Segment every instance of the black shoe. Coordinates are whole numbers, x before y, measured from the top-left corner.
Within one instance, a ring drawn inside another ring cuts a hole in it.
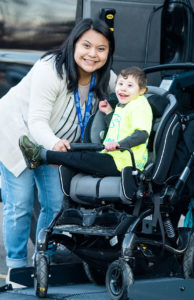
[[[19,146],[22,152],[24,158],[29,169],[34,169],[41,165],[42,164],[41,151],[43,148],[42,146],[34,144],[35,143],[31,142],[27,136],[21,136],[19,140]]]

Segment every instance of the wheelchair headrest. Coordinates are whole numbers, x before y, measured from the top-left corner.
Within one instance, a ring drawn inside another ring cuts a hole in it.
[[[101,144],[104,137],[105,131],[106,126],[104,118],[104,114],[99,110],[98,110],[94,118],[90,127],[89,138],[90,138],[90,142],[95,143]]]
[[[169,102],[169,101],[166,96],[162,95],[158,95],[154,94],[155,95],[152,95],[147,98],[150,105],[152,109],[154,119],[155,118],[159,118],[163,115],[164,111],[166,108]]]
[[[95,115],[92,115],[89,120],[85,129],[84,134],[84,142],[87,143],[96,143],[101,144],[104,138],[106,131],[106,126],[104,118],[104,113],[98,110]],[[115,108],[118,102],[118,99],[115,93],[111,93],[108,97],[107,99],[113,109]]]

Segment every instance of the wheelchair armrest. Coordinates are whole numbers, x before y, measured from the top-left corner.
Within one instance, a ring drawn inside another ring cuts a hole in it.
[[[72,143],[70,144],[71,148],[69,151],[82,151],[86,150],[91,151],[100,151],[104,149],[104,145],[103,144],[91,143]]]
[[[70,144],[71,148],[69,151],[82,151],[86,150],[91,151],[100,151],[104,149],[106,147],[102,144],[92,143],[72,143]],[[125,151],[125,150],[129,151],[129,152],[131,156],[132,166],[134,170],[136,170],[135,161],[134,155],[132,150],[130,148],[124,147],[117,147],[118,150]]]
[[[135,162],[135,160],[133,152],[130,148],[124,147],[117,147],[117,149],[123,151],[127,150],[130,154],[131,156],[132,166],[134,170],[137,170]]]
[[[100,151],[104,149],[106,147],[102,144],[92,143],[72,143],[70,144],[71,148],[69,151],[82,151],[86,150],[91,151]],[[130,155],[131,155],[132,165],[133,169],[136,170],[136,168],[135,161],[133,152],[130,148],[124,147],[117,147],[118,150],[125,151],[125,150],[129,151]]]

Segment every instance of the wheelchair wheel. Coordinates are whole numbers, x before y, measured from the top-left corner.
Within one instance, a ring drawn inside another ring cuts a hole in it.
[[[98,270],[93,267],[92,267],[85,262],[83,262],[83,267],[86,274],[88,278],[91,282],[96,284],[99,285],[105,285],[105,275],[106,275],[104,271]]]
[[[48,265],[47,258],[43,255],[38,255],[36,256],[35,265],[35,270],[34,285],[35,295],[39,297],[40,298],[44,298],[47,296],[48,284]]]
[[[193,233],[190,238],[189,244],[187,249],[184,255],[183,262],[183,267],[184,277],[187,278],[194,278],[194,233]]]
[[[124,300],[128,299],[128,287],[134,282],[133,273],[131,268],[128,264],[128,263],[121,259],[117,260],[110,264],[106,274],[106,287],[111,299],[116,300]]]

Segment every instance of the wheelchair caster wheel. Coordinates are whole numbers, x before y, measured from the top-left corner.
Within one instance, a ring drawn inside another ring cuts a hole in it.
[[[121,259],[119,259],[110,264],[106,274],[106,287],[111,299],[116,300],[124,300],[128,299],[128,287],[134,282],[132,269],[131,268],[128,264],[128,263]]]
[[[183,262],[183,270],[185,279],[194,278],[194,234],[193,232],[190,238],[189,244],[186,251],[184,255]]]
[[[35,268],[34,285],[35,295],[39,297],[40,298],[44,298],[47,296],[48,284],[48,265],[47,258],[43,255],[37,255],[35,261]]]

